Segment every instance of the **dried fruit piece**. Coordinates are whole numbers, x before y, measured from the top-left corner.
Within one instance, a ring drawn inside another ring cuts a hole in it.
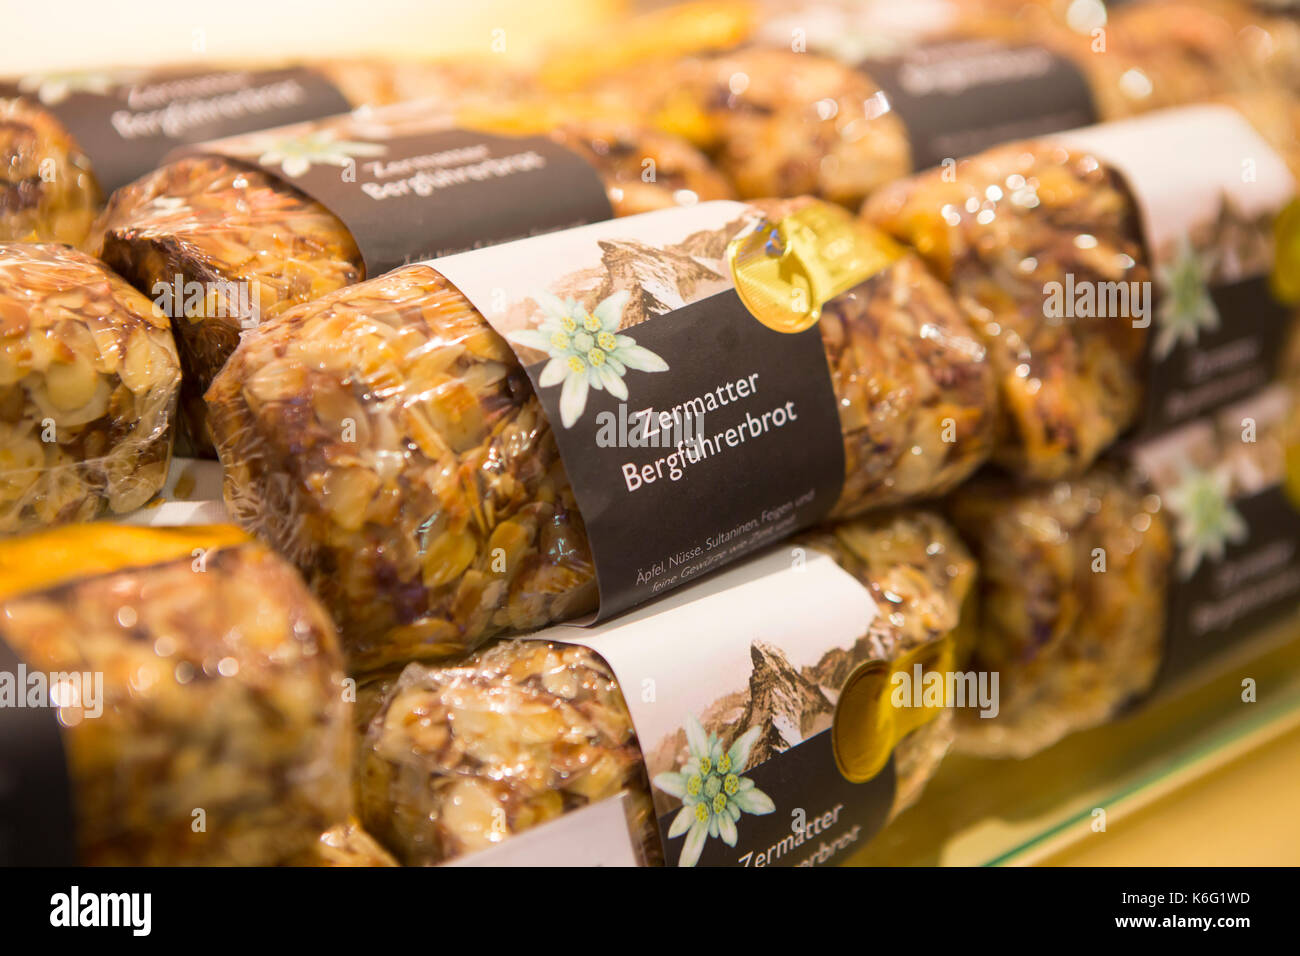
[[[346,776],[353,740],[334,625],[288,564],[232,527],[157,530],[97,523],[49,531],[0,542],[0,635],[32,673],[89,674],[102,681],[93,693],[80,692],[58,713],[69,774],[79,860],[89,865],[267,865],[308,850],[323,831],[346,817],[351,802]]]
[[[103,512],[122,513],[139,507],[162,487],[172,448],[172,427],[180,384],[180,365],[167,319],[156,306],[97,261],[66,247],[50,244],[0,243],[0,491],[0,534],[66,521],[87,520]]]
[[[496,844],[509,836],[568,811],[630,790],[643,854],[653,862],[661,859],[641,750],[620,687],[601,657],[586,648],[525,639],[499,641],[459,663],[440,666],[409,665],[387,690],[365,733],[357,771],[358,809],[368,829],[407,865],[429,865]],[[886,612],[878,616],[844,662],[844,675],[861,660],[890,660],[953,633],[974,578],[974,562],[951,530],[935,516],[921,511],[851,522],[801,538],[806,545],[825,551],[863,583]],[[951,738],[951,712],[906,736],[894,753],[898,778],[894,814],[911,803],[934,771]]]
[[[233,515],[293,559],[342,624],[353,668],[367,670],[412,659],[443,657],[473,648],[497,633],[528,630],[580,615],[596,602],[594,571],[582,519],[542,408],[514,353],[465,298],[430,267],[411,266],[296,308],[247,333],[208,394],[212,428],[226,473],[225,494]],[[945,291],[914,257],[907,256],[827,305],[820,325],[844,438],[846,473],[836,518],[947,491],[974,471],[992,446],[994,383],[984,350]]]

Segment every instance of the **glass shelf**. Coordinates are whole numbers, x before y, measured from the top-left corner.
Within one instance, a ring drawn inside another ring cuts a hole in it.
[[[1107,830],[1168,799],[1237,760],[1300,731],[1300,619],[1300,614],[1254,636],[1210,671],[1192,675],[1132,715],[1099,728],[1075,734],[1027,760],[985,760],[950,754],[919,801],[850,861],[851,865],[1022,865],[1050,861],[1092,835],[1096,808],[1104,809]],[[1256,702],[1242,701],[1242,681],[1248,677],[1256,681]]]

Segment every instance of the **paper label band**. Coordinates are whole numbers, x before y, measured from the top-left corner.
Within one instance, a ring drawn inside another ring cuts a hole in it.
[[[660,836],[668,865],[737,866],[806,866],[839,864],[863,846],[888,820],[894,797],[895,775],[889,756],[869,779],[852,781],[841,772],[835,753],[837,706],[846,679],[864,653],[862,642],[879,610],[867,589],[823,553],[778,545],[750,561],[677,592],[655,605],[593,628],[555,627],[536,637],[587,646],[607,661],[623,690],[645,757]]]
[[[1040,46],[1009,45],[986,39],[963,39],[923,45],[894,56],[863,61],[860,68],[884,90],[891,109],[900,117],[908,133],[913,170],[921,170],[1003,143],[1095,123],[1098,117],[1087,80],[1072,62]]]
[[[423,105],[364,110],[332,118],[204,144],[188,152],[210,153],[253,165],[316,200],[340,219],[352,234],[371,277],[410,263],[612,218],[613,211],[598,172],[582,158],[544,135],[517,136],[454,128],[449,116]]]
[[[305,67],[274,70],[241,70],[161,73],[93,72],[35,75],[10,83],[0,83],[0,97],[22,96],[56,115],[92,161],[96,177],[105,195],[158,167],[166,155],[179,146],[348,111],[350,104],[325,77]]]
[[[737,293],[728,257],[732,245],[763,222],[759,210],[736,202],[714,202],[617,220],[429,262],[463,292],[517,351],[547,413],[592,544],[602,619],[664,593],[823,518],[836,501],[844,478],[843,440],[820,332],[814,325],[795,333],[776,331],[748,312]]]

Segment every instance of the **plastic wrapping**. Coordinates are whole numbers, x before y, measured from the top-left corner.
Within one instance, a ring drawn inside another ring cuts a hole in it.
[[[60,708],[58,717],[67,760],[79,860],[91,865],[268,864],[305,852],[325,829],[346,818],[350,805],[347,775],[353,740],[344,692],[342,664],[334,627],[290,566],[231,526],[149,529],[97,523],[57,529],[0,543],[0,635],[31,672],[102,674],[101,714],[96,715],[88,694]]]
[[[370,830],[406,865],[431,865],[486,847],[568,811],[629,791],[644,858],[654,863],[660,855],[642,754],[621,692],[605,662],[587,648],[523,639],[499,641],[460,663],[442,666],[409,665],[386,693],[364,736],[357,776],[359,813]],[[922,512],[861,519],[799,539],[828,554],[863,583],[888,614],[879,616],[845,663],[845,673],[861,660],[895,660],[912,649],[948,636],[959,624],[961,607],[974,580],[974,563],[952,531],[934,515]],[[941,760],[951,736],[951,711],[906,736],[894,751],[898,778],[894,815],[914,800]]]
[[[1300,98],[1296,93],[1275,89],[1264,89],[1245,93],[1227,94],[1215,100],[1236,109],[1268,143],[1287,164],[1296,181],[1300,183]]]
[[[874,82],[850,66],[816,54],[752,47],[730,52],[691,56],[669,62],[644,64],[625,73],[604,78],[594,86],[593,94],[631,105],[635,115],[688,138],[706,152],[744,198],[808,194],[853,207],[878,186],[910,173],[912,167],[906,129]]]
[[[591,610],[597,597],[589,544],[549,423],[514,352],[460,293],[429,266],[411,266],[309,303],[247,333],[208,394],[211,428],[226,472],[225,497],[235,521],[255,530],[294,561],[340,622],[354,669],[369,670],[402,661],[458,654],[503,631],[529,631]],[[945,491],[971,474],[992,445],[994,383],[982,348],[943,288],[913,256],[906,256],[825,307],[820,325],[844,438],[846,473],[836,517]]]
[[[1153,96],[1159,99],[1147,108],[1199,101],[1215,93],[1250,92],[1273,86],[1300,91],[1300,23],[1286,15],[1271,15],[1248,0],[1148,0],[1144,3],[1125,5],[1115,11],[1110,31],[1134,66],[1153,71]]]
[[[102,201],[101,191],[86,157],[61,124],[48,113],[21,99],[0,99],[0,186],[0,240],[42,240],[78,244],[86,235]]]
[[[0,321],[4,334],[0,374],[0,534],[140,508],[164,483],[172,448],[172,430],[181,372],[167,319],[157,307],[94,259],[61,245],[0,243]]]
[[[275,318],[289,308],[364,279],[361,254],[344,224],[327,209],[283,181],[239,163],[211,157],[193,157],[166,166],[115,193],[88,242],[102,258],[138,288],[148,290],[157,283],[225,281],[249,288],[252,315],[225,301],[207,303],[176,318],[174,325],[185,371],[184,407],[193,442],[201,450],[208,448],[202,395],[235,347],[243,327]],[[685,143],[662,133],[636,130],[620,123],[585,121],[561,125],[549,135],[587,160],[599,172],[617,216],[731,195],[728,186],[701,155]],[[655,161],[655,182],[642,181],[644,160]]]
[[[1118,174],[1092,156],[1045,143],[1027,142],[999,147],[958,162],[954,169],[934,169],[881,189],[863,208],[865,218],[912,245],[949,285],[989,349],[999,382],[1003,421],[993,459],[1017,473],[1042,480],[1080,473],[1135,419],[1142,397],[1145,331],[1123,316],[1051,319],[1045,316],[1045,285],[1071,275],[1076,288],[1095,283],[1149,282],[1150,274],[1140,235],[1139,214]]]
[[[1002,479],[976,480],[954,494],[949,513],[975,554],[980,570],[971,668],[999,672],[999,713],[992,719],[965,710],[958,714],[958,748],[983,756],[1024,757],[1047,747],[1069,733],[1105,722],[1151,685],[1160,665],[1165,632],[1167,584],[1172,563],[1172,542],[1158,499],[1115,470],[1100,467],[1082,478],[1023,488]],[[1098,571],[1098,549],[1104,549],[1104,572]]]

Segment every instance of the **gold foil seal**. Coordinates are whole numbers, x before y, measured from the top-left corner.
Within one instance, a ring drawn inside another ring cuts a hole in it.
[[[921,666],[920,674],[937,673],[945,677],[953,668],[955,652],[951,636],[939,641],[923,645],[894,661],[868,661],[858,666],[847,678],[837,703],[832,725],[832,746],[838,768],[844,777],[853,783],[863,783],[877,776],[885,767],[897,744],[910,733],[935,719],[944,706],[917,705],[910,699],[898,707],[893,700],[896,689],[895,675],[904,674],[914,685],[917,679],[916,664]],[[924,696],[924,686],[911,690]]]
[[[728,260],[739,297],[757,320],[774,331],[798,334],[818,323],[823,305],[874,275],[898,259],[902,252],[894,241],[840,207],[823,201],[815,201],[779,221],[763,220],[753,232],[732,241],[728,249]]]
[[[1274,224],[1275,255],[1271,286],[1275,297],[1287,305],[1300,306],[1300,198],[1292,200],[1277,217]]]

